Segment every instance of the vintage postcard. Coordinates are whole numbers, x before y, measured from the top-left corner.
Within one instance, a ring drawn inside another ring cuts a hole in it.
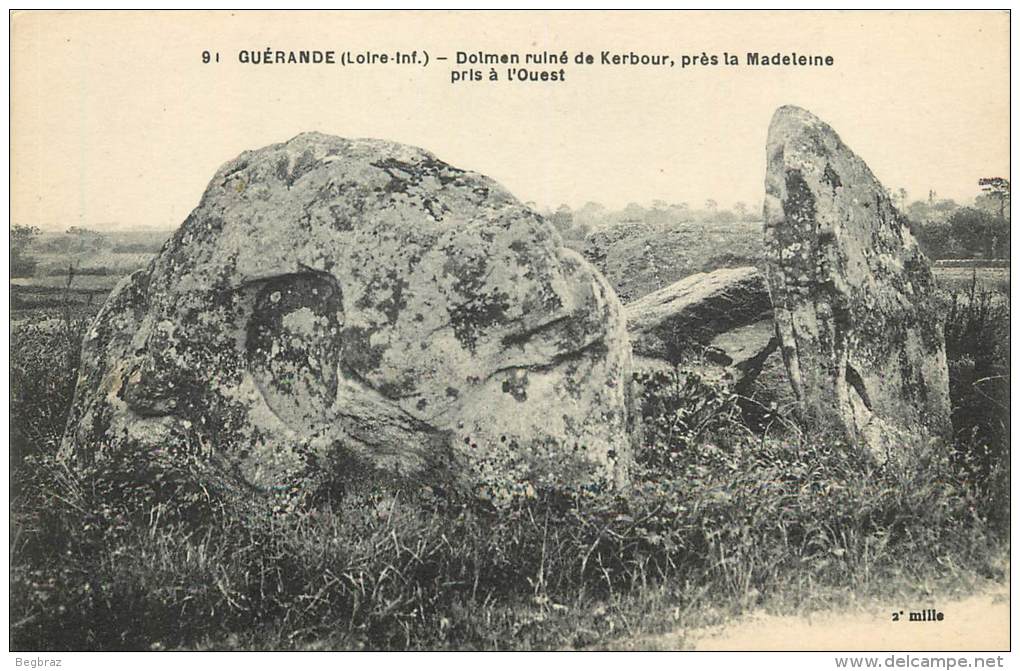
[[[836,667],[1003,667],[1010,648],[1010,15],[1007,10],[907,11],[145,11],[11,11],[10,16],[10,472],[9,647],[15,666],[53,666],[81,651],[814,651]],[[714,665],[709,654],[673,662]]]

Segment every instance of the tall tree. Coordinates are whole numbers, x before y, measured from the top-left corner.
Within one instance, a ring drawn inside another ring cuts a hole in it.
[[[570,207],[562,203],[550,217],[551,221],[561,233],[565,235],[573,225],[573,213]]]
[[[983,191],[994,199],[998,204],[999,213],[999,218],[1005,220],[1006,218],[1005,214],[1009,206],[1010,200],[1010,183],[1006,178],[994,177],[992,178],[979,178],[978,183]]]
[[[15,224],[10,228],[10,277],[30,277],[34,272],[37,261],[28,254],[32,245],[40,233],[38,227]]]

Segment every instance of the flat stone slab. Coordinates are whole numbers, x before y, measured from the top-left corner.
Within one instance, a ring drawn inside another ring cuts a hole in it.
[[[697,359],[719,366],[736,368],[760,354],[770,343],[772,308],[763,273],[752,267],[742,267],[695,274],[625,305],[628,329],[634,354],[640,357],[659,359],[675,365]]]

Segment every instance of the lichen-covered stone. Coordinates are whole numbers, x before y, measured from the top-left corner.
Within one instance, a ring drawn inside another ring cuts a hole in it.
[[[662,287],[664,283],[662,270],[671,268],[673,264],[660,265],[655,255],[655,248],[650,243],[656,233],[651,226],[641,222],[625,221],[589,233],[586,237],[582,252],[585,258],[602,273],[613,286],[621,300],[626,303]]]
[[[635,357],[665,361],[672,365],[697,363],[708,377],[728,376],[731,382],[739,383],[746,373],[755,374],[755,368],[775,345],[771,303],[763,275],[754,267],[742,267],[695,274],[625,305],[629,335]]]
[[[766,269],[783,356],[793,388],[808,415],[841,426],[852,443],[865,447],[881,461],[895,455],[920,436],[945,435],[949,430],[948,378],[942,326],[934,291],[933,274],[901,215],[893,206],[885,190],[869,169],[824,122],[796,107],[782,107],[775,113],[768,133],[765,215]]]
[[[694,274],[718,269],[757,265],[761,258],[761,237],[754,234],[759,225],[746,221],[698,221],[674,220],[668,215],[655,223],[636,221],[623,221],[602,226],[588,234],[581,250],[586,258],[605,276],[625,304]]]
[[[218,170],[196,208],[149,267],[120,283],[85,336],[80,377],[61,453],[68,458],[92,460],[127,449],[200,453],[223,471],[259,488],[286,487],[347,454],[384,471],[403,474],[442,473],[460,478],[507,473],[531,482],[552,475],[582,478],[626,482],[631,453],[628,430],[630,350],[621,306],[609,284],[580,256],[565,248],[554,229],[489,178],[449,166],[423,150],[382,141],[341,139],[312,133],[240,156]]]

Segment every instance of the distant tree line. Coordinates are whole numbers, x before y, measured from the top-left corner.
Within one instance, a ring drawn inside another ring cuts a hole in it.
[[[939,199],[931,192],[927,200],[916,200],[908,204],[908,194],[903,188],[889,193],[891,199],[907,217],[912,231],[928,256],[933,259],[962,258],[1009,258],[1010,236],[1010,184],[1005,178],[984,178],[978,181],[982,191],[972,206],[963,206],[950,199]],[[554,210],[547,208],[540,213],[557,228],[567,244],[579,248],[592,231],[608,228],[620,223],[641,223],[653,228],[665,228],[684,223],[723,224],[745,221],[761,221],[761,206],[737,202],[729,209],[720,208],[715,199],[707,199],[699,209],[686,202],[672,203],[657,199],[646,205],[631,203],[619,210],[612,210],[597,202],[589,202],[576,210],[562,204]],[[38,262],[32,253],[79,255],[107,250],[116,253],[158,253],[163,240],[148,242],[127,241],[115,242],[111,236],[84,227],[72,226],[63,234],[42,234],[38,227],[15,224],[10,229],[10,277],[28,277],[34,274]]]
[[[48,236],[45,240],[41,240],[38,246],[38,251],[46,253],[63,253],[70,254],[101,251],[112,246],[107,236],[97,231],[83,227],[72,226],[63,234]]]
[[[905,191],[901,190],[893,197],[909,220],[911,229],[927,255],[933,259],[972,258],[998,259],[1009,258],[1010,246],[1010,189],[1008,180],[1000,178],[988,178],[978,181],[984,192],[976,197],[973,206],[963,206],[950,199],[936,199],[932,193],[926,201],[916,200],[906,205]]]
[[[750,207],[744,202],[736,202],[731,209],[722,209],[714,199],[707,199],[702,208],[693,208],[688,202],[671,203],[661,200],[654,200],[648,205],[632,203],[619,210],[611,210],[596,202],[589,202],[576,210],[562,204],[554,210],[548,209],[541,211],[544,217],[554,225],[567,243],[584,241],[590,232],[622,223],[642,223],[654,228],[666,227],[684,223],[708,223],[723,224],[741,221],[761,221],[760,207]]]
[[[10,229],[10,277],[30,277],[39,273],[39,258],[49,259],[42,265],[52,267],[54,257],[64,259],[63,266],[79,266],[85,259],[92,263],[101,253],[126,254],[154,254],[160,251],[165,238],[162,232],[144,232],[110,233],[79,226],[72,226],[63,232],[43,232],[38,227],[18,224],[13,224]],[[104,268],[93,263],[91,268],[77,268],[78,274],[102,274]]]
[[[10,277],[32,277],[35,273],[39,261],[33,254],[80,254],[100,251],[110,246],[107,236],[85,227],[72,226],[63,234],[43,236],[39,227],[15,224],[10,229],[11,256]]]

